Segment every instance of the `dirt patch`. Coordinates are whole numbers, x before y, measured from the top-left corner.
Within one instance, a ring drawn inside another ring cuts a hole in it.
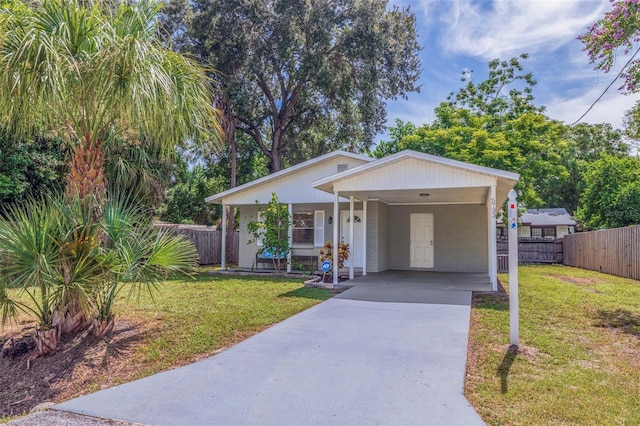
[[[33,347],[29,347],[28,330],[14,338],[13,349],[0,358],[0,417],[20,415],[29,411],[38,404],[48,401],[58,402],[130,380],[137,371],[134,361],[137,347],[144,343],[150,328],[146,325],[123,319],[119,319],[111,339],[97,339],[86,330],[72,337],[62,337],[54,354],[27,362],[34,353]]]
[[[549,357],[549,355],[545,353],[540,352],[537,348],[522,345],[518,346],[512,345],[498,345],[493,348],[496,352],[505,353],[520,357],[529,360],[533,360],[541,356],[545,357]]]
[[[640,338],[640,314],[622,309],[616,309],[612,310],[599,310],[596,315],[599,320],[595,325],[599,327],[603,327],[611,329],[617,329]]]
[[[561,281],[577,285],[591,285],[603,283],[605,281],[592,277],[578,277],[574,276],[554,275],[550,275],[554,278],[561,280]]]

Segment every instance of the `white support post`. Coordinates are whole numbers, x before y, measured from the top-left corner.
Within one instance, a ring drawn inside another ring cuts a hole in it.
[[[354,242],[354,224],[355,220],[354,215],[354,197],[350,195],[350,202],[349,221],[350,225],[349,232],[349,241],[351,256],[349,270],[349,279],[352,280],[354,279],[354,274],[355,254],[353,250],[355,245]]]
[[[519,346],[519,326],[518,267],[518,227],[517,223],[518,219],[517,196],[516,192],[512,188],[508,195],[508,234],[509,256],[509,300],[510,322],[510,344]]]
[[[226,270],[226,247],[227,225],[227,206],[224,204],[222,204],[222,218],[221,223],[222,227],[221,244],[221,270]]]
[[[490,283],[491,281],[493,291],[497,291],[497,248],[496,215],[496,185],[491,185],[489,193],[489,199],[487,204],[489,220],[488,227],[488,246],[489,254],[488,258],[489,264],[489,269]]]
[[[363,246],[362,263],[362,275],[366,277],[367,263],[367,226],[368,228],[367,219],[367,202],[365,198],[363,201],[363,219],[362,217],[363,225],[363,243],[362,248]]]
[[[287,254],[287,273],[291,273],[292,267],[292,254],[291,250],[293,237],[293,224],[292,222],[288,229],[288,241],[289,251]],[[290,220],[293,221],[293,212],[292,205],[290,202],[288,205],[288,211]]]
[[[339,214],[339,196],[337,190],[334,193],[334,200],[333,223],[333,261],[332,259],[333,267],[333,284],[334,286],[338,284],[338,276],[339,272],[338,265],[338,255],[339,233],[339,225],[340,221]]]

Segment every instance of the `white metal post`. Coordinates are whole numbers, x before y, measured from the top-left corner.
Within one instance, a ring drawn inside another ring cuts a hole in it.
[[[287,272],[290,273],[292,269],[292,253],[291,246],[292,248],[293,230],[293,212],[292,205],[290,202],[288,205],[288,211],[291,224],[288,228],[288,241],[289,251],[287,255]]]
[[[518,220],[517,197],[515,190],[511,189],[508,195],[508,234],[509,256],[509,300],[510,322],[510,341],[511,345],[519,346],[519,325],[518,282]]]
[[[363,216],[362,220],[363,224],[363,243],[362,266],[362,275],[366,277],[367,261],[367,229],[368,225],[367,222],[367,201],[365,198],[363,201]]]
[[[354,224],[355,220],[354,215],[354,197],[350,195],[350,200],[349,221],[350,225],[349,230],[349,248],[351,253],[349,267],[349,279],[352,280],[354,279],[354,270],[355,258],[354,245],[355,247],[354,240]]]
[[[226,266],[226,247],[227,225],[227,206],[224,204],[222,204],[222,218],[221,223],[222,227],[221,244],[221,270],[225,270]]]
[[[339,239],[338,229],[340,220],[339,215],[339,196],[337,190],[334,193],[334,202],[333,225],[333,261],[332,259],[333,267],[333,286],[338,284],[338,245],[339,244],[338,237]]]

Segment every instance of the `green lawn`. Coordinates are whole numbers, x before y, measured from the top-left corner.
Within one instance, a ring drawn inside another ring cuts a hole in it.
[[[333,296],[328,290],[303,287],[300,279],[265,278],[217,276],[202,274],[196,276],[196,280],[175,280],[164,283],[160,292],[154,295],[153,300],[148,296],[141,299],[139,304],[128,301],[124,297],[119,302],[117,312],[119,318],[151,323],[153,327],[146,344],[139,349],[139,361],[147,365],[140,373],[145,376],[178,364],[185,363],[233,344],[275,323],[279,322]]]
[[[113,340],[114,344],[100,344],[98,350],[111,365],[117,363],[122,356],[126,357],[126,368],[121,372],[100,369],[96,369],[94,380],[84,385],[90,390],[99,389],[106,381],[111,385],[150,375],[163,370],[195,361],[241,341],[265,328],[332,297],[331,292],[325,289],[304,288],[301,279],[214,276],[201,272],[194,277],[169,280],[161,284],[152,299],[148,293],[144,293],[138,301],[128,297],[126,288],[116,302],[116,329]],[[8,327],[0,333],[0,342],[17,330],[33,324],[33,319],[21,313],[16,325]],[[107,374],[108,379],[97,377]],[[52,357],[61,356],[58,352]]]
[[[516,354],[508,352],[509,334],[508,295],[475,295],[472,316],[466,388],[466,396],[487,423],[495,425],[635,425],[640,424],[640,282],[564,266],[528,266],[520,268],[519,280],[520,302],[520,336],[521,350]],[[501,275],[500,279],[508,292],[508,275]]]

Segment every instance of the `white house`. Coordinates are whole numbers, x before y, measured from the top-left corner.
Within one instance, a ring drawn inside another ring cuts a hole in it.
[[[546,208],[542,209],[529,209],[524,212],[519,219],[520,225],[518,231],[518,238],[551,239],[560,238],[575,233],[576,222],[564,208]],[[506,230],[504,225],[499,220],[497,232],[499,238],[506,238]]]
[[[266,205],[275,191],[281,203],[287,204],[294,223],[288,234],[293,255],[317,255],[319,249],[327,241],[343,240],[349,244],[351,253],[347,264],[352,279],[356,268],[361,268],[362,273],[390,270],[414,270],[479,273],[486,274],[497,290],[496,239],[496,210],[505,202],[508,193],[518,180],[517,174],[407,150],[380,159],[339,151],[330,153],[243,185],[206,198],[207,202],[223,204],[223,236],[225,236],[226,206],[236,206],[240,212],[240,241],[239,268],[254,268],[259,245],[247,243],[252,239],[247,230],[247,223],[258,218],[256,202]],[[334,273],[334,284],[339,278]],[[335,269],[337,256],[333,262]]]

